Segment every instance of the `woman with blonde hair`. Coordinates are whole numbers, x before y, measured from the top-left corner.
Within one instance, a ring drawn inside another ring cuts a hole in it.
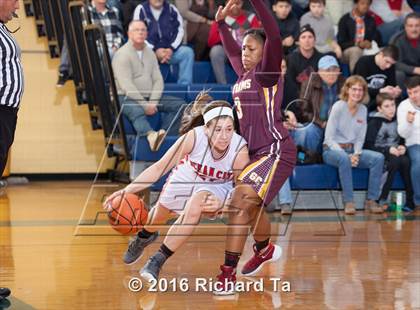
[[[368,209],[373,213],[383,213],[382,208],[378,205],[378,201],[380,194],[380,183],[383,170],[384,158],[383,154],[374,151],[363,149],[367,128],[367,109],[365,105],[369,99],[367,85],[366,81],[360,76],[355,75],[348,78],[342,88],[340,95],[340,100],[333,105],[326,127],[323,149],[323,159],[325,163],[338,168],[338,172],[343,194],[343,201],[346,214],[351,215],[355,214],[355,208],[353,194],[352,167],[365,168],[369,169],[369,177],[367,199],[364,207]]]

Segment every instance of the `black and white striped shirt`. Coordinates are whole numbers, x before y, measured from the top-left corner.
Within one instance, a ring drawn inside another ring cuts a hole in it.
[[[20,58],[21,58],[21,50],[15,39],[11,35],[6,28],[4,24],[0,22],[0,105],[14,108],[18,108],[22,97],[24,86],[23,71]]]

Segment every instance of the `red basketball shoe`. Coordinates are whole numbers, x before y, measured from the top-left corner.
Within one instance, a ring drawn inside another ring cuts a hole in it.
[[[269,244],[263,252],[258,252],[254,243],[253,248],[254,252],[254,256],[246,263],[241,271],[243,275],[252,276],[259,272],[263,265],[268,262],[272,262],[276,261],[281,257],[282,251],[281,247],[270,242]]]
[[[231,266],[222,265],[220,266],[221,272],[217,277],[217,285],[213,291],[214,296],[215,295],[222,296],[231,295],[235,294],[236,274],[236,270],[235,268]]]

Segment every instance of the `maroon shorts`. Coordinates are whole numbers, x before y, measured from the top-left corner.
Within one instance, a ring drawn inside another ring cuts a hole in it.
[[[238,179],[244,184],[249,184],[263,201],[263,205],[265,206],[269,205],[278,193],[284,183],[292,173],[296,162],[296,148],[291,138],[286,138],[281,145],[281,151],[279,155],[275,154],[269,154],[256,157],[251,157],[251,163],[243,170]]]

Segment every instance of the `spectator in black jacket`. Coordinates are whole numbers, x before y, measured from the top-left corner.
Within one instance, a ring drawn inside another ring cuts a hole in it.
[[[274,11],[277,22],[279,26],[280,34],[281,35],[284,54],[287,55],[297,47],[295,43],[298,38],[300,25],[298,20],[291,11],[292,7],[291,0],[275,0],[272,6],[272,10]]]
[[[379,199],[380,205],[386,207],[388,197],[396,172],[399,171],[403,179],[406,192],[406,202],[405,211],[412,211],[415,207],[413,197],[413,191],[410,173],[410,159],[407,155],[403,139],[398,135],[397,126],[397,121],[395,116],[396,112],[396,105],[394,99],[388,94],[383,93],[378,95],[376,99],[378,112],[369,120],[364,148],[382,153],[385,157],[385,166],[388,174]]]
[[[340,19],[338,27],[337,41],[343,51],[343,62],[349,64],[351,73],[353,70],[359,58],[363,55],[363,50],[372,48],[372,41],[376,41],[380,45],[380,35],[378,35],[374,19],[368,13],[372,0],[354,0],[355,5],[352,11],[346,14]]]
[[[390,95],[395,99],[399,97],[401,93],[401,88],[397,86],[395,74],[395,64],[398,59],[398,49],[394,46],[391,45],[384,48],[378,53],[376,55],[368,56],[364,56],[359,59],[354,70],[354,74],[362,76],[367,81],[370,100],[368,106],[369,112],[376,110],[376,102],[375,100],[378,93],[386,93]]]
[[[287,56],[287,68],[286,79],[289,85],[287,91],[290,92],[290,98],[293,100],[298,98],[300,89],[302,83],[309,79],[311,74],[318,71],[318,62],[323,55],[322,53],[318,52],[315,46],[315,34],[313,28],[309,25],[305,25],[301,27],[298,39],[298,43],[299,47]]]

